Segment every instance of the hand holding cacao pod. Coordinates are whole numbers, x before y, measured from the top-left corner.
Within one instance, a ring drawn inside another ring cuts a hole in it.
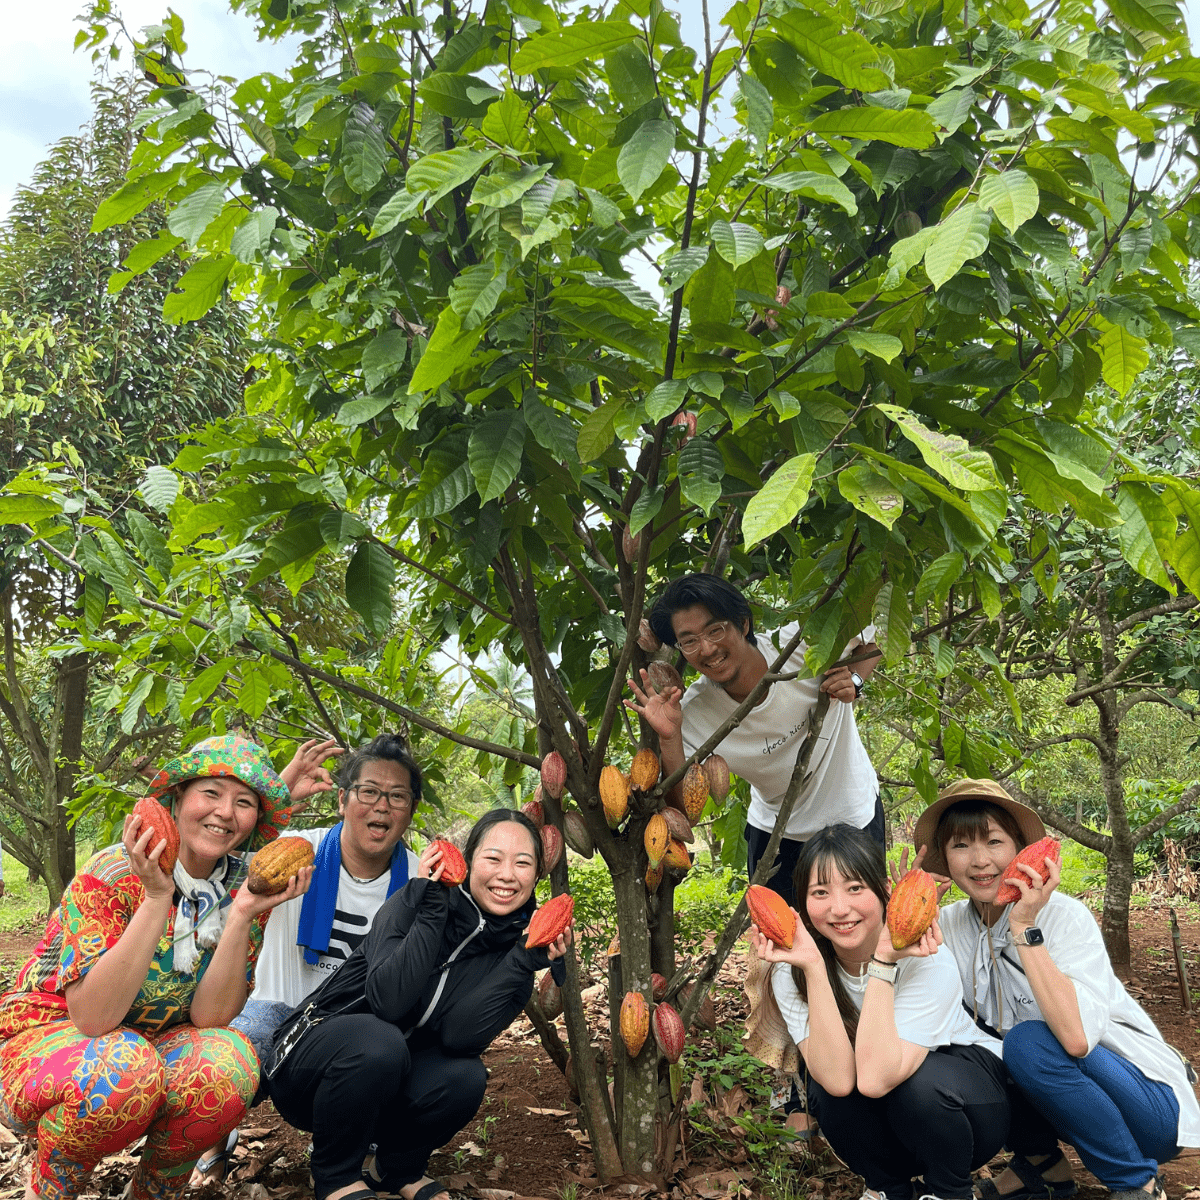
[[[157,893],[165,889],[154,887],[162,874],[169,879],[173,872],[180,844],[179,832],[169,809],[155,800],[145,797],[139,800],[125,821],[122,840],[134,870],[145,886],[148,878],[153,881],[149,889]],[[159,869],[157,876],[150,868],[148,864],[155,861]],[[155,860],[150,858],[161,844],[162,848]]]
[[[1043,886],[1050,880],[1050,871],[1046,864],[1047,857],[1057,864],[1061,861],[1061,842],[1049,837],[1045,837],[1027,846],[1018,853],[1001,874],[1001,884],[996,897],[996,905],[1001,906],[1018,901],[1023,894],[1016,884],[1007,882],[1012,879],[1019,879],[1028,886],[1032,883],[1032,877],[1021,867],[1028,867],[1037,873]]]
[[[258,851],[250,862],[247,883],[247,890],[257,896],[273,896],[283,893],[288,888],[291,878],[298,876],[303,868],[312,866],[314,859],[314,850],[306,838],[294,836],[276,838]]]
[[[938,911],[937,883],[929,873],[919,868],[914,868],[908,872],[894,888],[888,901],[886,921],[891,937],[892,948],[901,950],[918,943],[936,918]]]

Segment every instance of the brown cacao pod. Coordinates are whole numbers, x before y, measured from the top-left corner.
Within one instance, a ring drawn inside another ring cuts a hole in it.
[[[685,1031],[681,1018],[672,1005],[663,1002],[656,1005],[653,1014],[653,1029],[656,1041],[664,1057],[671,1063],[677,1063],[684,1049]]]
[[[648,654],[653,654],[661,649],[662,643],[653,632],[648,619],[642,618],[639,624],[639,629],[637,641],[640,648]]]
[[[791,949],[795,933],[796,918],[782,897],[772,890],[762,885],[753,885],[747,890],[746,899],[752,921],[766,938],[780,946]]]
[[[675,427],[680,427],[684,430],[682,444],[686,444],[696,434],[697,426],[697,418],[694,412],[679,412],[670,423]]]
[[[662,694],[667,688],[676,688],[682,693],[684,688],[682,679],[675,667],[670,663],[658,661],[653,661],[647,668],[647,679],[656,694]]]
[[[614,957],[621,955],[619,933],[614,935],[608,946],[606,953],[607,957]]]
[[[696,1013],[693,1023],[699,1028],[709,1032],[715,1032],[717,1027],[715,1007],[711,993],[707,992]],[[695,986],[695,983],[689,983],[682,988],[679,995],[681,1001],[685,1006]]]
[[[656,813],[650,817],[645,828],[644,835],[644,847],[651,867],[656,867],[661,863],[670,843],[670,836],[666,821],[662,814]]]
[[[670,837],[690,845],[694,840],[691,824],[683,812],[672,806],[668,806],[663,810],[662,814],[667,824]]]
[[[707,780],[709,793],[716,802],[721,803],[727,798],[730,788],[730,772],[726,760],[718,754],[713,754],[703,763]]]
[[[688,768],[681,784],[684,809],[689,820],[694,824],[700,817],[708,798],[708,777],[703,767],[697,763],[693,763]]]
[[[653,1000],[657,1003],[662,1000],[665,995],[668,982],[664,976],[657,972],[653,972],[651,979]]]
[[[530,922],[526,942],[526,948],[535,948],[552,944],[567,928],[573,921],[574,900],[572,896],[566,893],[562,893],[539,907]]]
[[[892,891],[887,907],[887,924],[894,949],[902,949],[916,943],[931,925],[937,914],[937,884],[929,873],[920,869],[913,869],[908,871]]]
[[[442,852],[441,864],[443,869],[439,881],[447,886],[455,886],[463,883],[467,876],[467,866],[462,854],[454,844],[443,839],[437,839],[431,844]]]
[[[544,852],[544,873],[549,874],[558,863],[562,857],[564,846],[563,836],[560,830],[552,824],[544,824],[540,831]]]
[[[153,851],[162,840],[166,843],[158,859],[159,867],[167,874],[171,874],[177,860],[180,841],[178,830],[171,813],[167,807],[152,798],[146,797],[141,799],[133,806],[132,815],[139,817],[141,822],[138,831],[138,838],[144,833],[147,827],[153,829],[155,835],[148,841],[146,849],[148,853]]]
[[[648,891],[652,893],[656,892],[662,880],[664,872],[664,864],[661,863],[655,866],[648,866],[645,875],[645,884]]]
[[[599,791],[607,822],[611,828],[616,829],[628,813],[630,791],[627,777],[614,765],[607,765],[602,768],[599,780]]]
[[[539,799],[532,799],[522,804],[520,811],[531,821],[538,830],[542,829],[545,823],[544,807]]]
[[[641,1050],[649,1033],[649,1012],[644,997],[638,992],[629,991],[626,995],[621,1005],[619,1021],[620,1032],[629,1056],[634,1059]]]
[[[541,768],[541,783],[546,795],[556,800],[561,798],[566,783],[567,771],[565,760],[557,750],[552,750],[542,759]]]
[[[538,986],[538,1005],[544,1016],[549,1020],[553,1020],[563,1012],[562,990],[554,981],[552,971],[546,970]]]
[[[311,844],[304,838],[293,836],[275,838],[258,851],[249,864],[247,884],[248,891],[256,895],[276,895],[286,890],[290,879],[304,867],[313,865],[314,853]]]
[[[689,854],[683,843],[672,838],[663,857],[663,865],[674,870],[685,872],[690,869],[692,862]]]
[[[622,538],[622,549],[626,562],[630,564],[636,564],[640,550],[641,540],[641,532],[634,536],[626,525],[623,531]]]
[[[1027,865],[1037,870],[1044,884],[1049,879],[1049,870],[1043,861],[1048,857],[1055,862],[1061,862],[1061,845],[1059,841],[1049,837],[1045,837],[1021,850],[1009,864],[1001,874],[1001,884],[997,894],[995,904],[1002,906],[1020,900],[1021,892],[1015,885],[1003,881],[1012,878],[1020,878],[1029,883],[1029,877],[1025,872],[1018,870],[1020,866]]]
[[[584,817],[576,811],[572,811],[565,814],[563,831],[566,842],[570,849],[585,858],[590,859],[596,850],[593,839]]]
[[[660,775],[660,765],[659,758],[651,748],[641,748],[632,760],[629,776],[632,787],[643,792],[648,792],[658,783]]]

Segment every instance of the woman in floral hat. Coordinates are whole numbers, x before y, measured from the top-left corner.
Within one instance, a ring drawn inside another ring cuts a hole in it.
[[[258,1085],[258,1060],[245,1036],[226,1027],[245,1004],[269,909],[305,891],[311,870],[303,870],[280,895],[260,898],[241,886],[250,852],[277,835],[289,816],[287,787],[260,746],[234,735],[204,740],[163,767],[150,782],[150,795],[172,810],[180,835],[179,857],[170,875],[158,865],[165,844],[135,816],[126,817],[120,843],[94,853],[68,886],[33,956],[20,972],[15,987],[0,997],[0,1119],[16,1132],[37,1137],[37,1153],[26,1200],[66,1200],[79,1194],[99,1160],[147,1137],[128,1192],[136,1200],[174,1200],[186,1190],[194,1160],[237,1124]]]

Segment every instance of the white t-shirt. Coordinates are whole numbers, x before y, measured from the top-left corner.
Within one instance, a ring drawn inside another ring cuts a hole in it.
[[[365,883],[356,880],[342,865],[328,950],[312,966],[305,961],[303,948],[296,944],[303,897],[298,897],[272,910],[268,920],[256,969],[254,990],[250,1000],[285,1003],[295,1007],[341,966],[370,930],[375,915],[387,897],[391,874],[389,869],[376,879]],[[288,830],[289,836],[303,837],[317,849],[331,829]],[[406,848],[410,878],[416,878],[418,858]]]
[[[909,957],[900,960],[894,999],[895,1023],[899,1039],[930,1050],[947,1045],[981,1045],[1002,1057],[1001,1042],[977,1028],[962,1006],[962,989],[953,957],[943,952],[924,958]],[[788,963],[777,963],[772,972],[772,991],[791,1036],[798,1045],[809,1036],[809,1007],[798,993]],[[868,976],[851,974],[838,964],[839,979],[856,1009],[861,1012]]]
[[[1181,1060],[1166,1044],[1157,1028],[1113,972],[1099,927],[1089,910],[1080,901],[1055,891],[1039,915],[1037,926],[1042,932],[1052,961],[1074,986],[1089,1053],[1099,1044],[1137,1066],[1147,1077],[1170,1086],[1180,1105],[1178,1146],[1200,1146],[1200,1107]],[[1024,1020],[1044,1020],[1012,942],[1008,907],[989,931],[968,899],[964,899],[939,910],[945,948],[954,956],[968,1003],[977,1006],[978,1016],[1002,1033]]]
[[[799,746],[807,731],[808,716],[819,697],[820,679],[809,677],[772,684],[765,697],[717,747],[732,772],[747,780],[752,790],[747,822],[758,830],[772,831],[792,774]],[[784,832],[789,839],[804,841],[829,824],[843,822],[862,829],[873,818],[878,787],[876,773],[857,732],[853,704],[832,700],[823,722],[821,733],[809,763],[809,771]],[[727,720],[739,704],[719,685],[702,676],[687,689],[682,701],[683,716],[682,735],[685,752],[689,756]],[[757,633],[758,647],[770,665],[799,629],[794,622],[771,634]],[[806,644],[802,641],[781,671],[807,670],[804,660]],[[874,638],[874,626],[869,626],[847,646],[844,655]]]

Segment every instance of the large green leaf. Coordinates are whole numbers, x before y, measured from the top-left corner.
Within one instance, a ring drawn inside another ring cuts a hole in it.
[[[681,490],[685,499],[698,507],[707,515],[720,499],[725,469],[724,460],[718,447],[706,436],[700,435],[690,439],[680,452],[678,459],[678,474]]]
[[[577,451],[580,459],[585,463],[600,457],[612,442],[614,435],[614,424],[617,416],[624,407],[624,402],[618,398],[606,402],[589,414],[580,427],[577,437]]]
[[[927,465],[943,477],[950,485],[966,491],[984,491],[1001,487],[992,458],[985,452],[972,449],[966,441],[956,435],[946,434],[929,429],[909,411],[893,405],[879,404],[877,408],[896,424],[905,437],[918,449]]]
[[[809,453],[790,459],[774,472],[747,505],[742,524],[745,546],[748,550],[793,520],[803,508],[809,498],[816,461],[816,455]]]
[[[635,201],[656,182],[667,164],[675,145],[676,131],[673,122],[656,119],[644,122],[621,148],[616,162],[618,178]]]
[[[496,275],[488,264],[466,267],[452,282],[450,292],[450,302],[455,312],[459,314],[464,330],[474,329],[491,314],[500,298],[507,283],[507,274],[502,271]]]
[[[345,592],[348,605],[362,617],[369,630],[379,638],[385,635],[391,622],[392,612],[391,590],[395,575],[395,563],[391,556],[379,545],[373,541],[363,541],[347,565],[345,580]]]
[[[686,381],[677,379],[672,379],[657,384],[647,395],[645,401],[646,411],[649,418],[656,422],[675,412],[683,402],[686,392]]]
[[[865,463],[857,463],[840,471],[837,476],[838,487],[844,498],[859,510],[890,529],[903,512],[903,496],[895,486]]]
[[[965,558],[960,552],[950,552],[940,556],[930,564],[921,575],[914,592],[913,603],[916,608],[922,608],[932,600],[938,605],[945,600],[950,588],[962,575],[965,568]]]
[[[854,195],[847,186],[834,176],[812,171],[788,171],[768,176],[762,182],[763,187],[798,194],[806,199],[832,202],[839,205],[851,216],[856,215],[859,209]]]
[[[526,423],[538,444],[551,453],[555,458],[568,467],[579,464],[576,442],[577,432],[571,417],[539,399],[537,392],[530,389],[525,395],[522,408]]]
[[[933,121],[925,111],[908,109],[899,111],[874,107],[847,106],[823,113],[810,124],[811,131],[827,137],[882,142],[897,146],[918,149],[929,148],[936,140],[936,129]]]
[[[1108,324],[1096,346],[1101,358],[1102,377],[1121,397],[1127,393],[1139,374],[1145,369],[1149,362],[1145,340],[1131,333],[1120,325]]]
[[[408,354],[408,335],[402,330],[393,328],[380,331],[363,351],[361,362],[368,391],[374,392],[403,366]]]
[[[1181,20],[1179,7],[1171,0],[1108,0],[1108,6],[1114,17],[1122,26],[1134,33],[1154,33],[1163,38],[1173,38],[1180,32]]]
[[[220,212],[224,204],[224,185],[218,181],[199,187],[181,200],[171,211],[167,222],[170,232],[195,247],[204,232]]]
[[[755,228],[740,221],[731,223],[722,219],[714,221],[709,231],[714,245],[720,255],[736,269],[755,258],[763,250],[764,240],[761,234]]]
[[[469,441],[468,457],[482,504],[501,497],[520,471],[526,431],[524,420],[520,409],[506,409],[490,413],[472,430]]]
[[[485,330],[482,324],[473,330],[464,330],[459,315],[449,306],[442,311],[425,351],[411,377],[408,389],[410,395],[435,389],[448,380],[471,355]]]
[[[340,165],[350,187],[360,194],[369,194],[382,177],[386,160],[387,147],[383,132],[370,105],[360,102],[354,105],[346,119],[342,135]]]
[[[876,596],[873,614],[873,621],[876,628],[875,641],[883,652],[885,666],[893,667],[901,662],[910,648],[912,618],[906,590],[890,581],[883,584]]]
[[[486,206],[499,208],[515,202],[523,196],[551,170],[553,164],[546,163],[534,167],[526,168],[514,174],[493,172],[478,179],[471,195],[471,202]]]
[[[406,515],[421,518],[435,517],[453,511],[476,491],[467,453],[468,434],[463,430],[456,431],[438,440],[426,454],[422,464],[418,482],[408,501]]]
[[[1175,522],[1163,502],[1147,484],[1124,483],[1118,492],[1116,502],[1125,523],[1117,527],[1116,533],[1123,557],[1135,571],[1168,591],[1174,592],[1174,586],[1164,566],[1164,561],[1169,561],[1175,550]],[[1155,513],[1158,532],[1169,534],[1160,541],[1147,518],[1143,505]]]
[[[92,221],[91,230],[95,233],[125,222],[144,210],[149,204],[161,197],[178,182],[183,171],[183,164],[177,164],[171,168],[142,176],[124,185],[100,204]]]
[[[47,517],[54,516],[62,512],[62,503],[47,497],[21,494],[0,495],[0,525],[35,523]]]
[[[376,215],[369,234],[372,239],[379,237],[389,232],[401,221],[409,219],[419,212],[424,200],[424,194],[414,194],[402,188],[389,198]]]
[[[237,261],[233,254],[206,256],[197,261],[176,283],[177,290],[166,296],[163,305],[163,316],[168,324],[177,324],[197,320],[205,315],[214,306],[221,295],[227,278]]]
[[[858,32],[843,31],[842,27],[825,17],[802,8],[775,18],[775,30],[805,58],[822,73],[840,81],[849,89],[867,92],[877,91],[891,86],[888,75],[876,65],[881,59],[880,51]]]
[[[1017,228],[1037,213],[1039,204],[1039,191],[1035,182],[1024,172],[1015,169],[985,177],[979,189],[978,200],[979,207],[985,210],[990,209],[1010,232],[1015,232]]]
[[[983,210],[973,202],[962,206],[936,228],[924,255],[925,269],[936,290],[959,272],[966,262],[979,256],[988,248],[991,220],[991,210]]]
[[[903,344],[900,339],[890,334],[871,331],[862,331],[850,330],[845,335],[848,343],[858,351],[871,354],[889,363],[903,351]]]
[[[1200,597],[1200,493],[1183,482],[1172,484],[1172,495],[1188,520],[1177,536],[1170,557],[1171,564],[1188,590],[1195,596]]]
[[[547,67],[563,68],[588,59],[598,59],[617,47],[633,40],[639,36],[639,31],[627,22],[611,20],[602,22],[582,21],[568,27],[535,37],[524,43],[512,58],[512,70],[523,75]]]
[[[421,196],[426,205],[431,205],[455,188],[464,184],[478,173],[496,155],[496,151],[476,151],[461,146],[450,150],[437,152],[421,158],[408,172],[405,178],[405,186],[409,192]],[[377,225],[383,223],[377,217]]]
[[[160,465],[151,465],[147,469],[139,485],[139,490],[146,503],[159,512],[164,513],[170,510],[179,494],[181,486],[180,480],[174,471]]]

